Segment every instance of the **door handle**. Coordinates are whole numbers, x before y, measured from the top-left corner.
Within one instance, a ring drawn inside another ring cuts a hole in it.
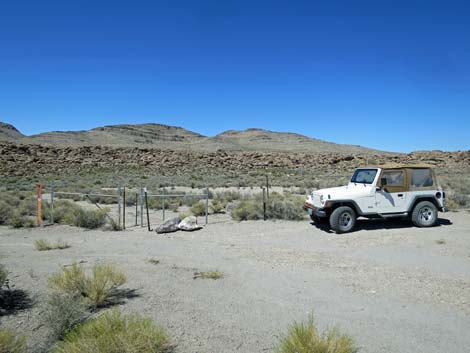
[[[399,197],[403,197],[403,194],[398,194],[397,196]]]

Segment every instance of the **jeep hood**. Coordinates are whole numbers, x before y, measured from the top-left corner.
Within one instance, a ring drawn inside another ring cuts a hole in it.
[[[323,195],[324,199],[326,200],[330,198],[331,200],[340,199],[348,199],[356,197],[367,196],[371,194],[372,185],[366,184],[360,184],[350,183],[346,186],[336,187],[316,190],[311,194],[316,194]]]

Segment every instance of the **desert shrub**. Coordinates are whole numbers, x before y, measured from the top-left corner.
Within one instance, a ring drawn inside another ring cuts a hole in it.
[[[55,203],[54,214],[54,222],[82,227],[89,229],[95,229],[105,225],[108,209],[94,210],[85,209],[70,201],[66,200],[59,200]]]
[[[64,337],[63,341],[58,343],[57,347],[51,352],[56,353],[113,353],[117,352],[124,353],[158,353],[169,352],[171,349],[170,341],[163,329],[156,327],[150,319],[144,318],[138,315],[123,315],[117,309],[103,314],[98,317],[78,326]]]
[[[0,225],[7,224],[12,215],[13,211],[12,210],[12,206],[11,206],[6,202],[2,200],[0,200]]]
[[[106,216],[108,211],[104,209],[98,210],[89,210],[81,208],[77,214],[75,219],[73,225],[89,229],[95,229],[105,225],[106,221]]]
[[[232,209],[231,214],[232,218],[238,221],[263,219],[263,206],[261,201],[257,200],[246,200],[239,203]]]
[[[35,241],[35,249],[39,251],[45,251],[49,250],[60,249],[60,250],[69,248],[70,246],[69,244],[60,240],[55,243],[51,243],[48,241],[44,239],[39,239]]]
[[[206,210],[206,206],[205,201],[201,200],[198,202],[193,204],[190,209],[193,215],[198,216],[206,215],[205,214]]]
[[[27,353],[26,346],[26,339],[22,336],[17,336],[12,330],[0,329],[0,353]]]
[[[99,307],[105,305],[114,293],[116,289],[127,281],[126,275],[122,272],[116,269],[113,265],[107,264],[98,264],[93,267],[91,276],[87,276],[82,266],[75,263],[72,266],[65,268],[60,272],[53,275],[49,278],[48,283],[50,287],[58,291],[74,296],[81,296],[85,302],[94,307]]]
[[[303,208],[304,198],[300,196],[288,195],[282,196],[274,192],[266,202],[266,215],[267,219],[301,220],[305,218],[305,212]],[[257,196],[249,200],[245,200],[240,202],[232,209],[231,214],[232,218],[239,221],[248,220],[256,220],[263,219],[263,205],[261,196]]]
[[[447,198],[446,200],[446,204],[447,208],[451,211],[457,211],[460,207],[460,206],[457,202],[450,198]]]
[[[190,214],[182,212],[180,212],[178,216],[181,220],[182,220],[188,217],[189,215],[190,217]]]
[[[293,324],[290,328],[286,336],[282,338],[279,345],[276,350],[277,353],[356,353],[358,350],[353,339],[349,336],[340,332],[337,328],[329,329],[322,333],[319,332],[313,319],[310,319],[306,322]]]
[[[74,296],[67,294],[52,293],[49,297],[43,311],[43,317],[44,323],[50,330],[52,342],[61,339],[69,332],[73,329],[73,327],[83,321],[87,316],[87,308],[82,301],[80,297]]]
[[[8,274],[8,273],[5,268],[3,264],[0,264],[0,290],[1,292],[2,288],[5,284],[7,280]]]
[[[225,207],[227,203],[225,203],[219,200],[215,199],[213,200],[212,201],[210,207],[213,213],[223,213],[225,209]]]

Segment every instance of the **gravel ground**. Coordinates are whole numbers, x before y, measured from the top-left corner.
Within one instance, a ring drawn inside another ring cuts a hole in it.
[[[438,226],[430,229],[413,228],[409,222],[359,221],[357,232],[338,236],[305,222],[271,221],[232,222],[226,215],[210,216],[210,223],[201,231],[190,233],[179,232],[164,236],[135,227],[119,232],[91,231],[65,226],[53,226],[27,230],[15,230],[0,226],[0,261],[9,269],[11,282],[16,289],[26,291],[32,300],[31,306],[0,317],[0,324],[27,334],[32,352],[40,347],[47,332],[41,321],[42,305],[47,293],[46,278],[62,266],[80,260],[87,268],[98,262],[112,262],[128,274],[127,288],[136,290],[134,296],[126,299],[120,306],[124,311],[141,313],[166,328],[175,343],[177,353],[272,352],[282,334],[293,321],[306,319],[313,312],[320,327],[337,325],[357,339],[361,352],[375,353],[438,352],[468,352],[470,343],[470,214],[462,212],[442,214]],[[70,249],[39,252],[34,249],[34,241],[41,238],[53,241],[61,239],[71,244]],[[194,270],[216,270],[224,272],[224,279],[193,279]],[[161,262],[156,265],[149,263],[147,259],[157,259]]]

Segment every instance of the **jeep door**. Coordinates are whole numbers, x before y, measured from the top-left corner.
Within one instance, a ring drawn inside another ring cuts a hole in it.
[[[388,213],[400,213],[406,211],[407,182],[405,170],[401,169],[387,169],[382,171],[377,184],[381,188],[376,191],[375,198],[377,212],[381,214]]]

